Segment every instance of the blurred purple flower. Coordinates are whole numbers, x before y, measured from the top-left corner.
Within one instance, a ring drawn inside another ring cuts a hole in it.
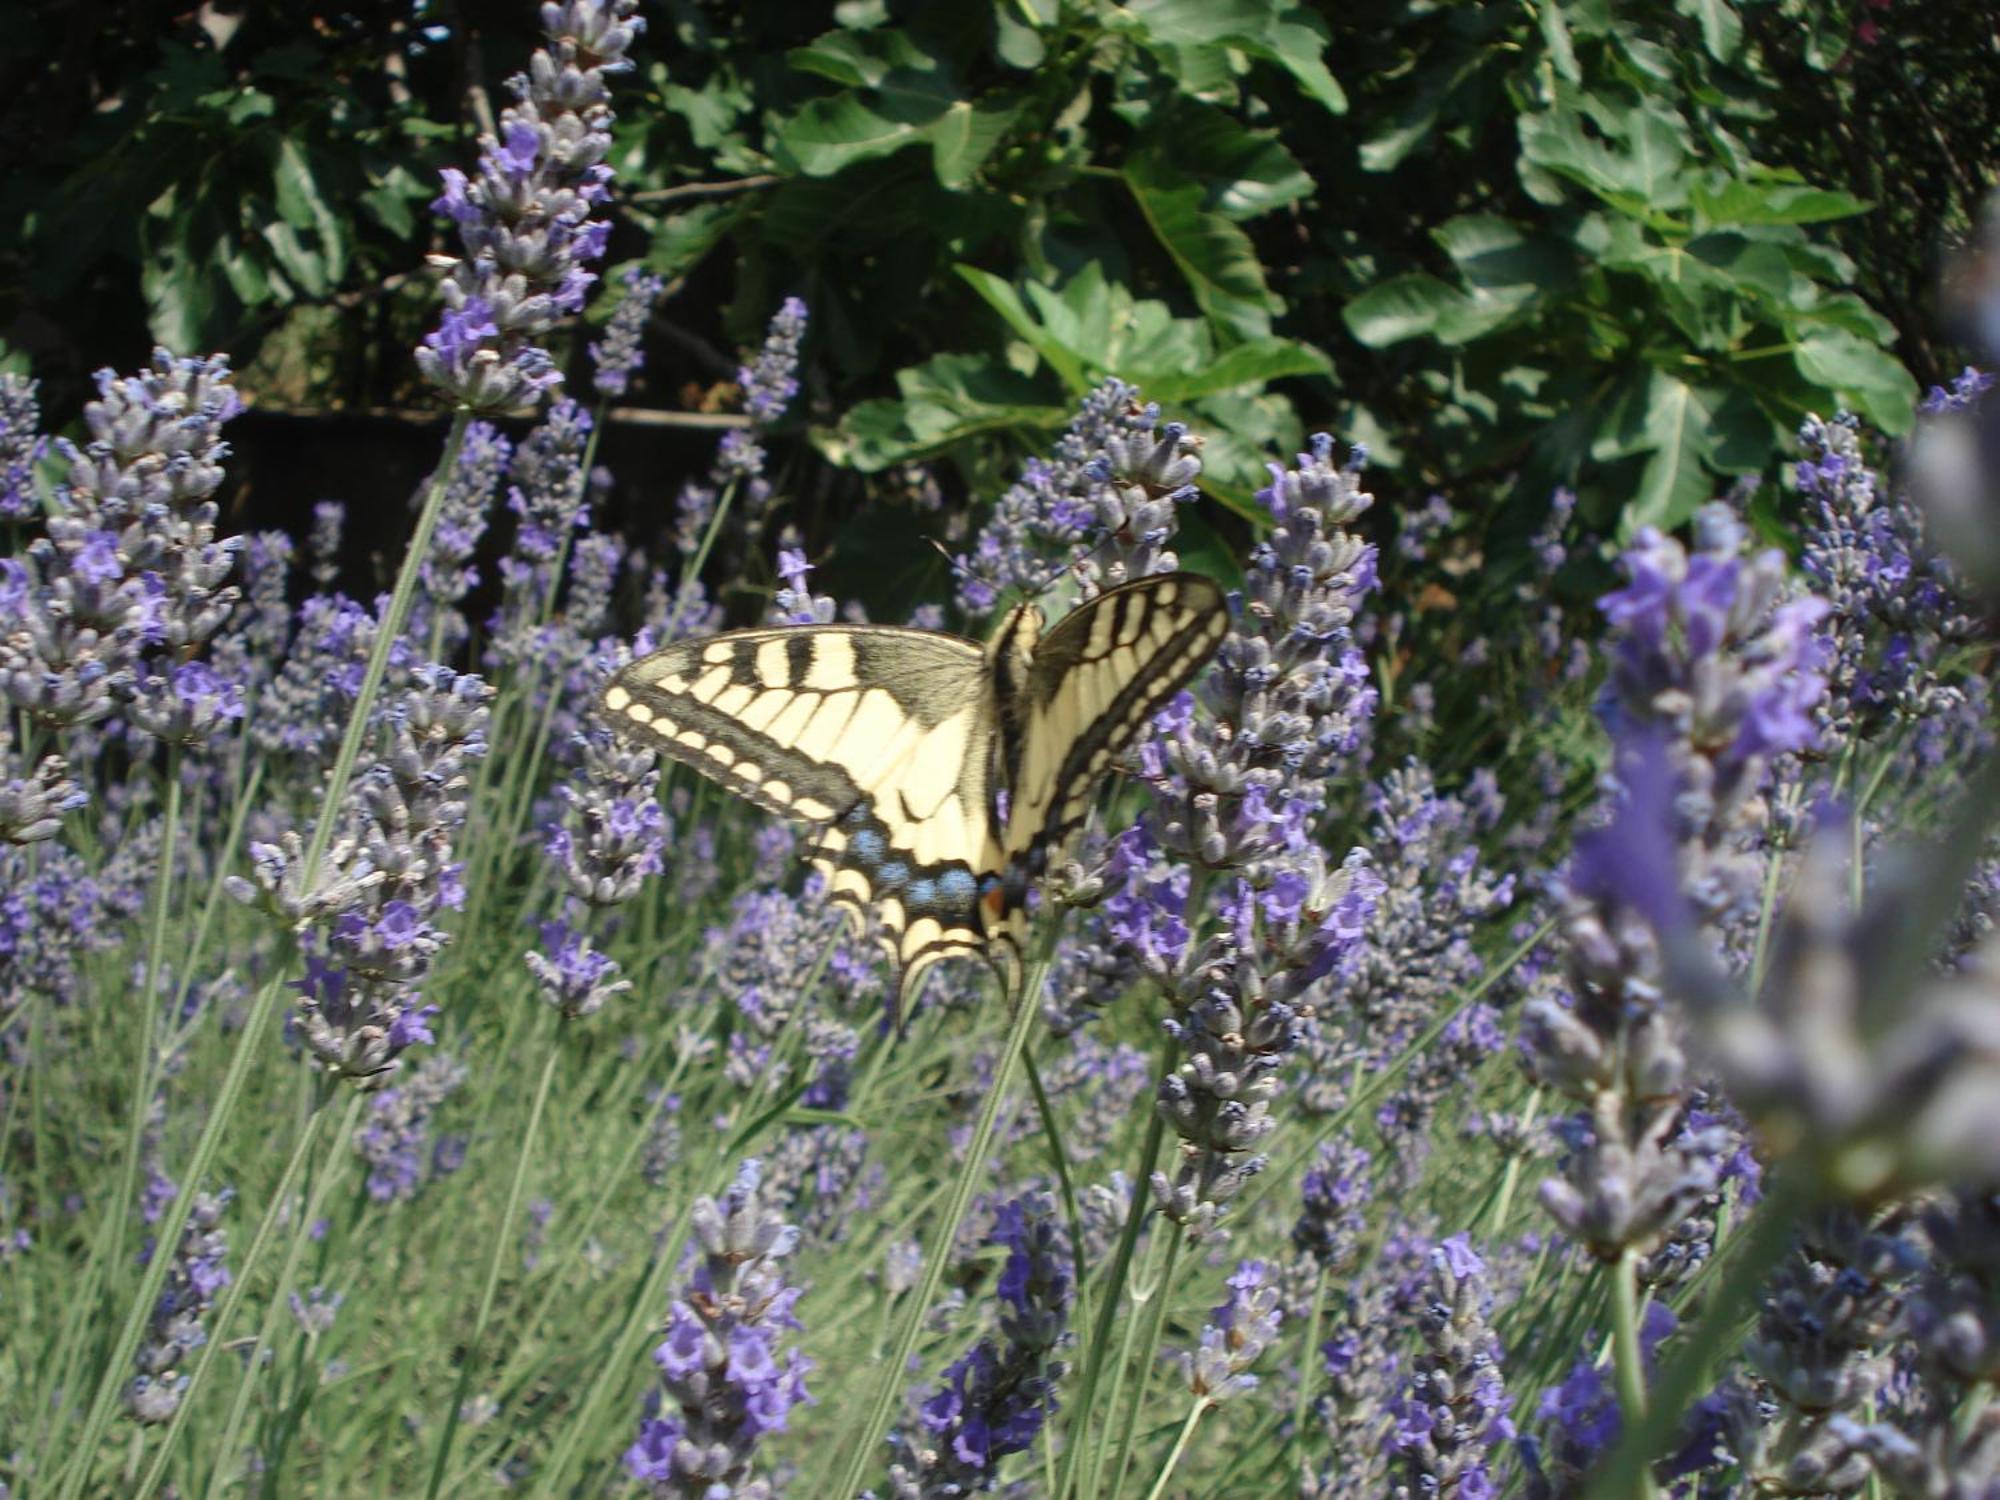
[[[501,112],[498,138],[484,135],[475,174],[444,168],[444,190],[432,207],[454,224],[462,255],[433,257],[444,269],[441,322],[415,353],[420,370],[452,402],[479,412],[500,412],[535,403],[562,381],[542,343],[560,317],[579,311],[595,275],[585,267],[602,256],[610,229],[608,220],[592,217],[609,199],[612,110],[608,75],[632,67],[625,51],[644,28],[636,0],[567,0],[541,8],[548,45],[532,54],[527,72],[508,80],[515,101]]]

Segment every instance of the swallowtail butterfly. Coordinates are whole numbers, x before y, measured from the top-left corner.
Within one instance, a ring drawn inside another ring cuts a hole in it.
[[[880,916],[879,938],[895,971],[898,1013],[904,1015],[926,968],[944,957],[977,952],[994,964],[1015,1003],[1023,974],[1027,890],[1087,815],[1095,785],[1148,719],[1202,667],[1227,631],[1221,589],[1200,575],[1172,573],[1127,582],[1083,604],[1047,632],[1033,602],[1016,607],[987,646],[944,633],[880,626],[778,626],[674,643],[623,668],[602,692],[601,708],[617,732],[659,750],[768,812],[818,827],[810,855],[832,898],[848,907],[859,931],[868,908]]]

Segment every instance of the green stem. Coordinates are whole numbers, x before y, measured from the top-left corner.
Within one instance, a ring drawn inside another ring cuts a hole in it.
[[[502,1266],[510,1250],[512,1228],[530,1165],[539,1128],[562,1050],[560,1036],[550,1039],[501,1220],[498,1227],[473,1328],[460,1362],[459,1373],[426,1488],[426,1500],[436,1500],[445,1476],[462,1409],[497,1294]]]
[[[169,745],[165,775],[165,802],[160,850],[153,883],[147,941],[139,989],[139,1057],[123,1162],[109,1217],[95,1246],[78,1304],[82,1309],[96,1305],[98,1289],[107,1281],[106,1269],[121,1253],[130,1224],[130,1207],[137,1194],[140,1165],[155,1083],[161,1006],[155,993],[162,967],[182,805],[181,768],[184,751],[180,745]],[[115,1356],[99,1377],[98,1398],[86,1423],[87,1450],[94,1449],[108,1415],[107,1396],[119,1387],[118,1373],[124,1362]],[[167,1251],[154,1257],[155,1261],[168,1261],[177,1238],[157,1240]],[[135,1329],[132,1350],[138,1347]]]
[[[265,1308],[264,1317],[246,1359],[242,1379],[236,1391],[207,1491],[209,1500],[218,1500],[234,1479],[229,1467],[239,1448],[240,1432],[262,1370],[263,1352],[272,1346],[278,1322],[289,1307],[288,1297],[314,1223],[319,1219],[327,1196],[349,1154],[338,1151],[339,1143],[349,1138],[358,1121],[366,1096],[354,1091],[333,1143],[333,1154],[313,1171],[293,1225],[286,1256]],[[332,1095],[324,1088],[308,1119],[292,1160],[310,1165],[310,1153]],[[288,1187],[280,1187],[252,1248],[252,1256],[237,1273],[237,1287],[247,1282],[255,1255],[260,1248],[270,1221],[285,1208],[289,1193]],[[221,1344],[222,1322],[218,1320],[211,1347]],[[181,1410],[186,1410],[189,1403],[185,1395]]]
[[[1202,1397],[1196,1400],[1183,1423],[1173,1447],[1148,1493],[1147,1500],[1159,1500],[1185,1452],[1191,1440],[1199,1420],[1212,1404],[1208,1398]]]
[[[1701,1317],[1680,1342],[1680,1352],[1660,1370],[1641,1420],[1626,1423],[1615,1447],[1593,1475],[1585,1500],[1629,1500],[1641,1491],[1652,1460],[1666,1447],[1714,1364],[1733,1349],[1732,1337],[1758,1288],[1789,1247],[1799,1218],[1807,1206],[1811,1172],[1778,1174],[1745,1227],[1726,1272],[1714,1288]]]
[[[1102,1296],[1072,1411],[1073,1417],[1051,1500],[1064,1500],[1069,1495],[1083,1451],[1090,1446],[1089,1433],[1096,1392],[1123,1290],[1144,1221],[1151,1174],[1165,1135],[1165,1123],[1156,1109],[1150,1113],[1148,1128],[1132,1180],[1127,1213]],[[1171,1068],[1173,1052],[1169,1045],[1166,1066]]]
[[[1298,1361],[1298,1390],[1294,1405],[1294,1426],[1293,1441],[1298,1450],[1301,1486],[1308,1475],[1309,1456],[1306,1440],[1316,1377],[1321,1364],[1318,1351],[1324,1318],[1327,1277],[1324,1268],[1318,1268],[1314,1277],[1313,1295]]]
[[[1126,1409],[1119,1441],[1119,1452],[1114,1495],[1122,1493],[1134,1454],[1139,1418],[1149,1396],[1179,1259],[1186,1242],[1185,1227],[1176,1221],[1169,1232],[1166,1261],[1153,1291],[1154,1300],[1138,1355],[1136,1383],[1132,1400]]]
[[[1638,1251],[1628,1245],[1608,1268],[1612,1322],[1612,1356],[1623,1425],[1629,1428],[1643,1419],[1647,1404],[1643,1355],[1641,1346],[1637,1286]],[[1648,1500],[1656,1493],[1650,1472],[1642,1470],[1633,1494],[1640,1500]]]
[[[1103,1404],[1106,1419],[1103,1425],[1102,1441],[1094,1446],[1089,1458],[1089,1470],[1082,1488],[1085,1495],[1093,1498],[1102,1493],[1105,1466],[1113,1450],[1112,1421],[1123,1408],[1126,1382],[1133,1365],[1133,1350],[1139,1336],[1144,1312],[1151,1307],[1159,1284],[1159,1264],[1165,1248],[1166,1237],[1156,1236],[1148,1242],[1145,1263],[1141,1274],[1133,1278],[1125,1294],[1132,1305],[1122,1327],[1108,1395]]]
[[[202,1389],[213,1362],[227,1342],[230,1327],[271,1236],[290,1201],[294,1184],[300,1175],[317,1138],[325,1111],[317,1109],[308,1119],[281,1174],[254,1235],[210,1321],[207,1340],[190,1375],[189,1383],[162,1438],[155,1460],[135,1495],[135,1500],[151,1495],[164,1479],[173,1444],[194,1407],[196,1394]],[[364,1097],[356,1093],[349,1115],[350,1123]],[[253,1378],[254,1364],[245,1373],[246,1385]],[[227,1447],[216,1451],[226,1456]]]
[[[908,1373],[908,1366],[978,1181],[983,1174],[999,1114],[1040,1011],[1035,1001],[1046,980],[1052,944],[1046,938],[1018,996],[1008,1036],[941,1222],[934,1231],[932,1248],[866,1415],[832,1495],[857,1495],[878,1453]]]
[[[1067,1158],[1049,1097],[1044,1086],[1031,1048],[1023,1053],[1023,1065],[1034,1098],[1059,1184],[1067,1218],[1072,1252],[1074,1293],[1076,1301],[1074,1319],[1079,1326],[1090,1323],[1087,1298],[1087,1269],[1084,1261],[1082,1216]]]
[[[327,782],[302,872],[304,886],[311,888],[333,836],[339,810],[369,729],[370,714],[387,669],[391,650],[406,621],[422,563],[434,532],[450,474],[461,448],[471,412],[461,407],[454,414],[443,457],[421,510],[384,616],[379,620],[368,663]],[[254,1053],[283,984],[282,974],[268,981],[251,1010],[176,1199],[164,1215],[157,1230],[157,1244],[170,1247],[178,1243],[200,1184],[212,1165],[222,1137],[242,1093]],[[158,1254],[148,1263],[110,1359],[102,1370],[80,1440],[72,1450],[61,1493],[65,1500],[74,1500],[88,1482],[92,1465],[172,1258],[171,1254]]]

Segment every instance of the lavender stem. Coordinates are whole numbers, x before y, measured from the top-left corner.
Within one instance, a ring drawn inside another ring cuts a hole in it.
[[[462,1353],[458,1375],[426,1489],[426,1500],[435,1500],[441,1490],[449,1458],[485,1330],[491,1318],[502,1267],[512,1243],[512,1230],[555,1071],[563,1053],[560,1035],[547,1046],[542,1069],[517,1158],[503,1214],[496,1231],[484,1285],[473,1328]]]
[[[924,1270],[863,1422],[833,1495],[858,1495],[877,1457],[901,1392],[910,1359],[941,1280],[951,1246],[969,1208],[975,1185],[982,1177],[1001,1108],[1019,1066],[1028,1036],[1041,1013],[1035,1001],[1045,983],[1053,952],[1054,924],[1050,924],[1021,990],[1004,1046],[943,1217],[933,1235],[938,1251],[926,1257]]]

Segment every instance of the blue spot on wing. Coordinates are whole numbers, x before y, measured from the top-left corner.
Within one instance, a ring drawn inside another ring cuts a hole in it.
[[[909,889],[909,904],[916,908],[928,908],[934,906],[937,900],[937,883],[934,879],[927,877],[913,882]]]
[[[891,861],[879,866],[875,873],[875,887],[881,891],[892,891],[901,887],[909,879],[909,867],[901,861]]]
[[[886,844],[881,834],[870,828],[854,834],[848,846],[856,859],[871,864],[880,861],[886,851]]]
[[[973,903],[978,891],[978,884],[971,872],[960,867],[944,871],[939,877],[937,882],[943,901],[953,909],[965,908]]]

